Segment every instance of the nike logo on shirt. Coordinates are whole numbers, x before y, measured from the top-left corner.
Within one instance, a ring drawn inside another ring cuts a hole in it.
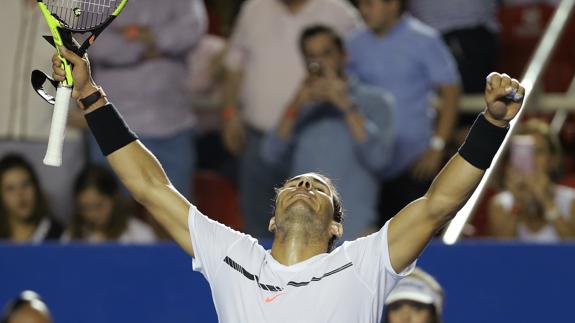
[[[264,302],[268,303],[272,302],[278,297],[285,294],[286,293],[280,293],[272,297],[268,297],[264,298]]]

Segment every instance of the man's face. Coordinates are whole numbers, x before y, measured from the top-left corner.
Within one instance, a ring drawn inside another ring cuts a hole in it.
[[[345,54],[339,49],[330,35],[325,33],[320,33],[307,39],[303,45],[304,56],[309,71],[312,64],[319,64],[316,66],[320,69],[316,71],[311,70],[312,73],[321,73],[322,70],[329,69],[337,74],[341,73],[345,64]]]
[[[328,225],[333,221],[334,206],[333,203],[333,193],[329,185],[322,177],[312,173],[302,174],[287,181],[277,193],[275,219],[276,223],[281,223],[291,216],[302,218],[308,217],[307,219],[313,223],[322,223]]]
[[[399,1],[375,0],[359,0],[358,3],[359,10],[367,27],[377,33],[383,30],[387,30],[399,15]]]

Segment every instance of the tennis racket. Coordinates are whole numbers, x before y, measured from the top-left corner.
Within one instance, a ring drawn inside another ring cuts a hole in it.
[[[115,19],[125,6],[128,0],[38,0],[38,5],[48,25],[52,35],[51,42],[55,47],[66,74],[65,80],[59,83],[57,87],[55,99],[46,93],[39,82],[43,83],[47,77],[38,81],[38,73],[34,71],[32,77],[32,82],[35,89],[43,98],[54,105],[48,144],[46,154],[43,161],[45,165],[60,167],[62,160],[62,151],[69,106],[73,84],[71,64],[60,54],[60,46],[64,46],[68,49],[73,51],[80,56],[84,55],[87,49],[104,29]],[[72,33],[91,33],[80,46],[72,37]]]

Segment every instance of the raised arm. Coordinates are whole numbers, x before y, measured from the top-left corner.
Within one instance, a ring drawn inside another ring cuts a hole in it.
[[[191,205],[171,184],[158,161],[127,128],[120,117],[104,96],[83,109],[91,129],[114,171],[136,200],[142,204],[163,226],[177,243],[190,255],[194,255],[187,222],[187,216]],[[74,65],[73,75],[75,84],[72,96],[76,99],[85,98],[100,90],[91,77],[88,60],[80,57],[69,51],[62,49],[63,56]],[[52,60],[53,64],[53,78],[59,81],[63,80],[64,72],[60,67],[60,61],[55,55]]]
[[[488,78],[485,93],[486,109],[478,119],[470,131],[466,141],[457,153],[438,174],[427,193],[422,197],[408,205],[395,216],[389,224],[388,239],[390,257],[393,268],[398,272],[402,271],[418,257],[435,233],[451,220],[456,213],[466,202],[481,179],[490,162],[504,138],[510,121],[517,115],[521,106],[525,90],[517,81],[504,74],[492,73]]]

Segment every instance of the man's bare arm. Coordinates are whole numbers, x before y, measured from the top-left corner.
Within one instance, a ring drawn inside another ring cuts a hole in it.
[[[147,209],[150,213],[168,232],[173,239],[190,255],[194,257],[187,220],[191,203],[174,188],[165,174],[160,164],[151,152],[147,150],[141,142],[137,140],[107,156],[108,160],[114,171],[135,199]]]
[[[136,140],[109,154],[107,158],[114,171],[136,200],[142,204],[164,227],[181,247],[190,255],[194,255],[187,222],[187,216],[191,204],[180,194],[173,187],[156,158],[144,147],[140,141]],[[74,66],[73,74],[75,85],[72,95],[75,99],[84,98],[99,89],[91,78],[88,60],[81,58],[68,50],[62,50],[63,54]],[[53,78],[59,81],[63,80],[64,72],[60,67],[60,61],[56,55],[52,58],[53,66]],[[102,97],[84,112],[88,114],[104,107],[108,102],[106,98]]]
[[[389,225],[388,238],[389,250],[392,267],[398,272],[402,271],[417,258],[435,233],[447,223],[466,202],[481,179],[485,171],[474,166],[457,153],[438,174],[427,193],[421,198],[411,203],[397,214],[391,221]],[[510,78],[506,74],[491,73],[485,92],[485,99],[487,107],[484,113],[485,119],[494,126],[505,127],[517,114],[521,106],[524,90],[517,81]],[[514,91],[518,93],[516,101],[504,99]]]

